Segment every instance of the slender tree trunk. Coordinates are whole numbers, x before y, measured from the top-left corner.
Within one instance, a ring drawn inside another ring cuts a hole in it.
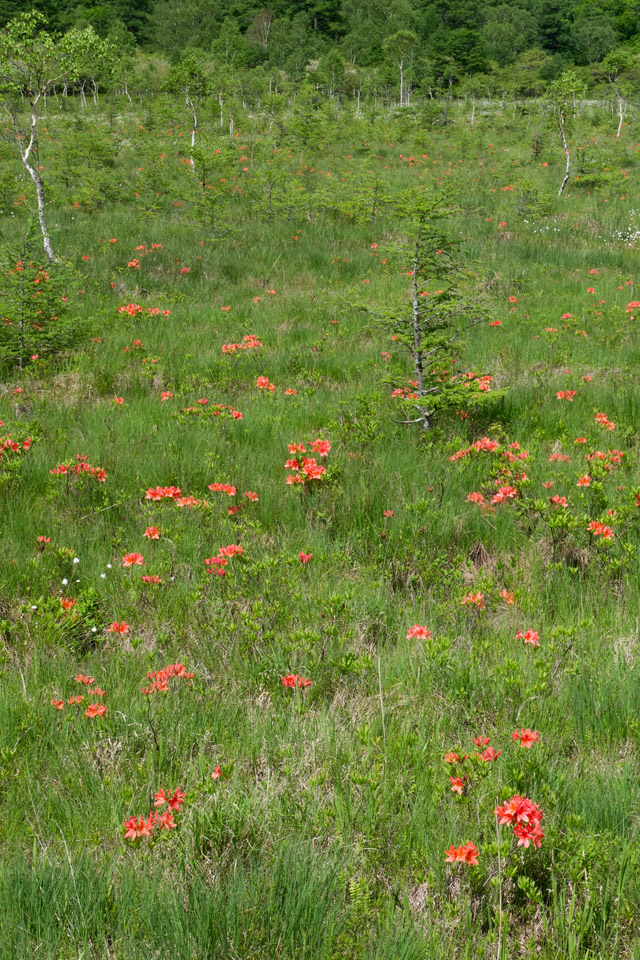
[[[564,124],[561,117],[559,124],[559,129],[563,150],[565,154],[566,162],[565,174],[558,193],[559,198],[562,194],[570,177],[571,158],[569,147],[567,143]]]
[[[403,63],[402,60],[399,64],[400,78],[400,105],[402,108],[403,102]]]
[[[31,161],[31,154],[36,142],[37,115],[34,102],[31,109],[31,125],[29,142],[24,150],[20,149],[22,161],[36,189],[38,216],[43,242],[44,249],[48,259],[51,262],[57,261],[52,246],[46,223],[45,212],[44,184],[38,170],[33,165]]]
[[[190,159],[192,170],[195,171],[194,152],[198,122],[197,117],[197,113],[195,103],[188,97],[188,104],[191,108],[193,121],[191,139],[191,144]]]
[[[618,102],[619,122],[617,131],[616,138],[619,138],[621,134],[621,130],[623,123],[624,117],[626,113],[626,103],[618,93]]]
[[[45,212],[44,185],[42,180],[30,164],[25,161],[25,165],[34,183],[36,190],[39,222],[43,239],[43,244],[47,257],[50,262],[56,262],[57,258],[54,253],[51,242],[46,223]]]

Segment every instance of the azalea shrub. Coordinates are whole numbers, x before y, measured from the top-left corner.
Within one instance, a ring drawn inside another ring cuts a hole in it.
[[[596,561],[612,575],[617,575],[625,565],[632,563],[636,555],[635,536],[640,518],[640,493],[619,481],[629,474],[631,466],[625,451],[609,447],[602,449],[603,430],[608,438],[617,426],[604,413],[596,412],[590,440],[586,435],[574,438],[571,453],[538,451],[536,456],[521,448],[519,442],[503,443],[486,437],[448,457],[453,462],[469,457],[480,464],[486,481],[466,496],[466,501],[487,516],[499,510],[511,512],[516,524],[529,531],[538,527],[545,533],[550,553],[549,559],[552,564],[567,565],[576,571]]]

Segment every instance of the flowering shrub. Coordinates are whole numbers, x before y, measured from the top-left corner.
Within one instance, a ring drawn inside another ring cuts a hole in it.
[[[451,455],[448,459],[454,463],[466,457],[489,453],[493,459],[486,461],[487,481],[497,487],[497,492],[474,490],[466,495],[466,501],[487,513],[492,513],[496,506],[512,502],[515,508],[514,519],[529,526],[541,523],[548,533],[551,547],[551,563],[574,565],[577,557],[583,565],[588,559],[585,550],[599,557],[609,571],[615,574],[632,559],[628,547],[622,547],[618,553],[604,553],[620,536],[615,530],[628,534],[640,522],[635,503],[625,492],[624,485],[616,482],[616,474],[625,468],[626,453],[616,448],[597,449],[597,437],[590,443],[585,435],[575,439],[576,448],[583,448],[584,467],[570,478],[564,470],[554,479],[540,479],[540,472],[544,469],[542,451],[533,456],[516,442],[505,445],[485,437]],[[616,424],[605,414],[600,412],[595,415],[596,427],[610,432],[616,429]],[[546,457],[546,463],[571,464],[572,456],[555,450]],[[545,491],[555,491],[545,498],[534,495],[535,481],[531,473],[538,473],[538,481]],[[562,483],[567,492],[555,492],[556,483]],[[521,460],[527,463],[526,471],[518,468]]]
[[[226,576],[227,570],[225,569],[228,565],[229,559],[244,553],[243,549],[240,545],[231,544],[231,545],[220,548],[216,556],[205,559],[204,563],[207,567],[207,572],[221,577]]]
[[[233,343],[223,344],[221,349],[223,353],[231,355],[244,350],[253,350],[263,346],[262,342],[254,335],[244,335],[242,342],[238,343]]]
[[[57,467],[49,470],[49,473],[55,476],[64,476],[68,479],[72,477],[90,477],[100,482],[105,482],[108,477],[104,468],[91,466],[87,461],[86,455],[77,454],[76,457],[77,462],[59,464]]]
[[[0,435],[0,484],[4,483],[17,476],[25,456],[32,446],[33,440],[32,436],[26,436],[23,427],[17,430],[13,430],[11,434]],[[0,420],[0,429],[4,422]]]
[[[142,692],[146,697],[159,692],[167,692],[170,688],[170,681],[176,679],[189,681],[194,678],[194,673],[187,671],[184,665],[180,662],[167,665],[167,666],[156,671],[147,672],[147,679],[152,681],[151,685],[142,689]]]
[[[135,317],[145,313],[149,316],[157,316],[161,315],[165,317],[169,316],[171,311],[169,310],[162,310],[158,307],[143,307],[140,305],[135,303],[123,304],[125,305],[118,306],[117,311],[120,315],[125,314],[131,317]]]
[[[184,802],[185,792],[177,788],[172,795],[165,794],[164,789],[154,794],[154,805],[156,809],[167,803],[168,809],[159,814],[154,811],[150,812],[147,819],[141,816],[128,818],[124,825],[125,830],[124,839],[135,840],[145,837],[151,837],[156,829],[160,831],[173,829],[177,827],[173,814],[180,811]]]
[[[288,444],[288,452],[293,455],[305,454],[305,456],[292,456],[285,462],[285,469],[292,471],[286,478],[287,485],[304,485],[312,481],[319,480],[326,475],[326,468],[313,457],[306,456],[307,452],[314,452],[319,454],[321,458],[326,458],[331,450],[331,443],[319,438],[307,444],[301,442]]]

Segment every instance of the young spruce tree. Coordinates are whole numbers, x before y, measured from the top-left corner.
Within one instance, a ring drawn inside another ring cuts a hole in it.
[[[22,370],[36,362],[46,362],[70,348],[86,334],[85,325],[72,315],[67,302],[72,280],[70,270],[64,262],[49,262],[37,251],[34,222],[30,222],[26,235],[17,244],[0,248],[0,370],[0,374],[8,373],[12,368]]]
[[[492,376],[461,369],[460,361],[466,334],[474,327],[489,320],[487,303],[453,242],[444,234],[442,222],[453,213],[447,192],[434,197],[407,198],[398,205],[398,211],[414,220],[413,240],[410,246],[411,299],[399,309],[376,315],[391,334],[393,342],[408,350],[414,374],[409,386],[394,383],[394,395],[402,405],[405,419],[396,422],[421,425],[424,431],[429,430],[436,415],[447,409],[464,410],[497,398],[498,392],[491,389]]]

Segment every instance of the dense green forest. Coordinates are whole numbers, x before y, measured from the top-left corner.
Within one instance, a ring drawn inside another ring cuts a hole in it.
[[[310,73],[334,92],[397,83],[399,63],[408,96],[414,88],[435,96],[443,90],[457,89],[493,95],[508,91],[520,96],[536,95],[568,68],[577,67],[591,84],[608,81],[599,65],[618,51],[632,57],[640,42],[640,3],[636,0],[436,0],[277,0],[266,6],[259,0],[135,0],[0,0],[0,26],[21,12],[35,8],[45,15],[52,30],[91,26],[124,56],[138,51],[176,61],[191,49],[211,56],[216,65],[238,73],[280,71],[295,84]]]

